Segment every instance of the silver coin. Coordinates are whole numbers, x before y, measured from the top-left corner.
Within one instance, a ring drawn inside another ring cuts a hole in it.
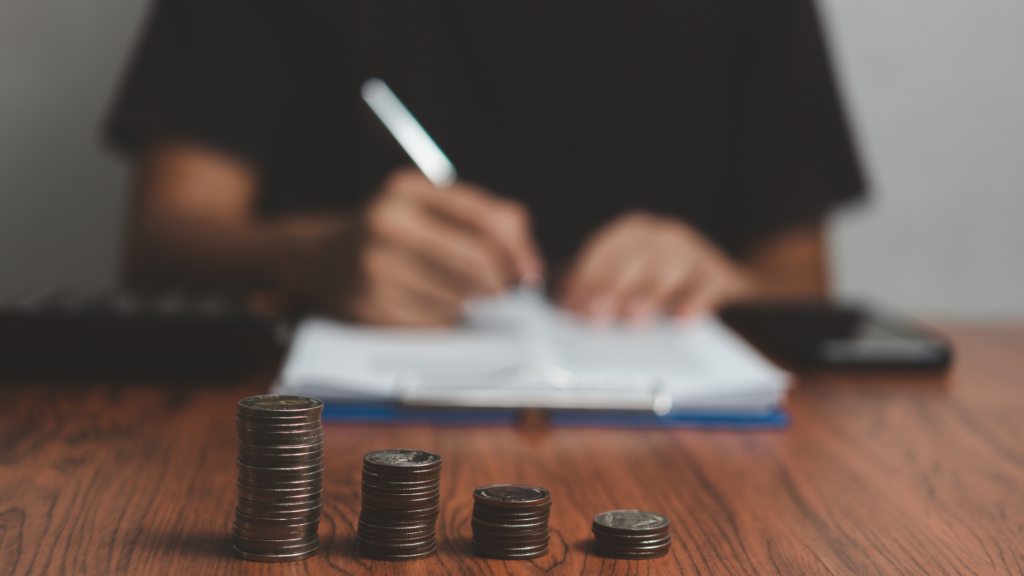
[[[303,396],[283,395],[263,395],[245,398],[239,401],[237,411],[248,414],[260,416],[308,415],[321,413],[323,409],[323,402],[317,399]]]
[[[322,490],[308,494],[304,494],[285,496],[269,496],[261,494],[255,494],[239,489],[238,496],[250,501],[258,502],[284,504],[304,502],[315,500],[322,499]]]
[[[474,489],[473,496],[476,501],[493,506],[504,507],[538,506],[551,501],[551,495],[547,490],[536,486],[520,484],[494,484]]]
[[[243,442],[239,442],[239,449],[261,454],[276,454],[298,452],[311,452],[324,449],[324,443],[322,440],[317,442],[301,445],[286,445],[282,446],[272,445],[268,446],[249,444]]]
[[[319,524],[319,518],[314,520],[292,519],[292,523],[271,525],[260,523],[255,523],[241,520],[236,512],[234,524],[236,528],[247,531],[263,533],[299,533],[314,532],[318,530]],[[264,519],[255,519],[261,521]]]
[[[274,554],[255,554],[239,550],[238,548],[234,548],[234,554],[238,557],[247,560],[252,561],[272,563],[282,563],[299,561],[308,559],[314,557],[318,554],[318,547],[309,551],[298,553]]]
[[[413,471],[432,470],[441,466],[442,458],[438,455],[427,451],[406,449],[392,449],[370,452],[364,456],[364,465],[372,470],[383,469],[386,473],[390,469],[396,468]]]
[[[320,413],[305,415],[262,416],[250,414],[238,411],[236,411],[236,420],[240,420],[255,423],[274,424],[301,423],[306,422],[322,422]]]
[[[597,514],[593,520],[593,530],[602,532],[627,535],[661,531],[669,527],[670,523],[669,519],[659,514],[638,510],[614,510]]]
[[[261,527],[266,531],[272,531],[279,527],[286,527],[291,528],[295,526],[307,524],[314,522],[319,522],[321,509],[317,508],[312,512],[304,516],[280,517],[269,517],[262,513],[258,512],[254,514],[243,511],[236,508],[235,513],[235,521],[246,526]]]

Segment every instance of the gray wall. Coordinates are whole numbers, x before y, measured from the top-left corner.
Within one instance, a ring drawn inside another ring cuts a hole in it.
[[[1024,3],[1019,0],[822,0],[838,65],[874,189],[872,204],[837,216],[832,228],[835,275],[842,294],[875,299],[931,316],[1024,317],[1024,117]],[[0,295],[49,284],[94,288],[113,285],[127,177],[122,164],[98,146],[98,128],[146,6],[141,0],[0,0]]]

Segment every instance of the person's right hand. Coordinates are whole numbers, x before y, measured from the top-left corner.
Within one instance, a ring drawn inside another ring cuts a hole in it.
[[[336,309],[353,320],[375,324],[417,326],[450,324],[459,318],[464,300],[470,296],[496,293],[525,275],[542,273],[543,264],[532,235],[527,211],[519,204],[463,182],[440,190],[417,170],[401,169],[392,174],[362,216],[356,249],[344,275],[348,289],[337,295]]]

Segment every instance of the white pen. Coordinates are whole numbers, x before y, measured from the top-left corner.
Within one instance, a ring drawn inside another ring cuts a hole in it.
[[[454,166],[421,125],[383,80],[376,78],[371,78],[362,85],[361,96],[378,117],[424,175],[438,188],[447,188],[456,181],[457,173]],[[519,293],[524,296],[538,296],[544,293],[545,281],[540,274],[531,273],[523,276],[519,283]]]

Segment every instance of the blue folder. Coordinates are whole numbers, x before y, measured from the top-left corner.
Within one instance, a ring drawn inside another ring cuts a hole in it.
[[[699,429],[778,430],[788,428],[791,414],[784,408],[779,407],[772,411],[760,413],[731,414],[708,412],[693,413],[679,412],[661,416],[645,412],[567,410],[547,411],[547,424],[555,428],[673,429],[684,428]],[[518,410],[490,409],[417,408],[384,403],[328,403],[324,406],[323,422],[362,424],[465,426],[513,426],[521,419]]]

